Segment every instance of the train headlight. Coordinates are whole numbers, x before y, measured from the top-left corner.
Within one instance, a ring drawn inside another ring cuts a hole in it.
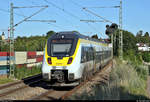
[[[52,64],[51,58],[47,58],[47,62],[50,64]]]
[[[74,58],[70,57],[67,64],[71,64],[73,59]]]

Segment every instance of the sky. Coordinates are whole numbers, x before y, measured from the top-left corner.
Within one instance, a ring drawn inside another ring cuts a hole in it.
[[[106,25],[111,23],[105,22],[94,22],[96,23],[88,22],[82,22],[79,20],[97,20],[101,21],[102,19],[82,9],[84,7],[100,16],[101,16],[110,21],[119,24],[119,8],[92,8],[95,7],[104,7],[119,6],[120,0],[0,0],[0,33],[4,31],[7,38],[8,36],[8,30],[7,30],[10,24],[10,13],[8,12],[10,9],[10,3],[13,3],[14,7],[20,7],[39,6],[43,6],[48,5],[48,8],[45,9],[36,15],[29,19],[27,20],[56,20],[56,23],[48,22],[24,22],[20,24],[14,28],[15,30],[14,35],[15,37],[20,36],[33,36],[38,35],[40,36],[44,34],[45,35],[48,31],[52,30],[56,32],[63,31],[78,31],[82,34],[89,36],[93,36],[91,35],[95,34],[99,35],[97,36],[103,38],[107,38],[107,35],[105,35]],[[131,32],[135,35],[139,30],[143,30],[144,34],[146,32],[150,32],[150,19],[149,21],[150,15],[150,8],[149,3],[150,5],[150,0],[122,0],[123,4],[123,29]],[[24,19],[23,15],[24,16],[28,17],[29,16],[41,9],[41,8],[38,7],[34,8],[22,8],[14,9],[14,24],[16,24]]]

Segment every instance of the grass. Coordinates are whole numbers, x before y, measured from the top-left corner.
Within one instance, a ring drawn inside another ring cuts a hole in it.
[[[110,74],[110,80],[106,85],[98,84],[93,87],[93,91],[91,93],[83,92],[84,93],[80,95],[76,95],[76,94],[69,98],[69,99],[74,100],[78,99],[81,100],[132,100],[145,99],[149,99],[148,96],[146,89],[147,85],[146,83],[148,74],[148,71],[146,67],[141,65],[142,66],[138,66],[138,67],[128,63],[124,63],[118,59],[116,59],[116,64],[115,68],[113,68],[111,73]]]
[[[147,97],[148,96],[146,92],[146,84],[148,73],[148,72],[147,68],[141,65],[142,66],[134,66],[130,64],[127,64],[121,63],[121,61],[117,59],[117,65],[112,72],[110,78],[116,80],[118,85],[122,88],[124,88],[129,94],[138,95],[142,95]]]
[[[14,82],[14,80],[6,78],[2,79],[0,79],[0,84],[5,84],[10,82]]]
[[[31,76],[41,73],[41,65],[37,66],[35,66],[31,68],[21,67],[23,68],[16,68],[15,71],[15,77],[18,79],[20,79]]]
[[[31,68],[21,67],[23,68],[15,68],[15,78],[20,79],[35,75],[41,73],[41,65],[37,66],[35,66]],[[7,78],[0,78],[0,84],[5,84],[10,82],[14,82],[14,80]]]

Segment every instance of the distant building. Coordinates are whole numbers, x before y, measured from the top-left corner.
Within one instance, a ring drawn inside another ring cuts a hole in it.
[[[5,36],[4,31],[1,36],[3,41],[4,39],[5,41]]]
[[[8,40],[5,36],[4,31],[0,37],[2,38],[2,42],[5,44],[9,44],[9,40],[10,41],[8,37]]]
[[[150,46],[149,48],[148,44],[141,43],[137,43],[136,46],[138,46],[138,50],[141,51],[150,51]]]

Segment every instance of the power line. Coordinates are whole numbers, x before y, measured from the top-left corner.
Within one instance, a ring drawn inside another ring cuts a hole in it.
[[[69,1],[73,1],[71,2],[78,6],[82,8],[82,6],[81,5],[77,3],[72,0]]]
[[[20,24],[25,21],[37,14],[47,8],[49,6],[46,6],[42,8],[41,9],[34,13],[30,16],[25,18],[21,21],[14,25],[13,27],[18,26],[16,25]],[[16,7],[15,6],[15,8],[16,8]]]
[[[69,15],[77,19],[81,19],[79,17],[69,12],[64,9],[63,9],[60,7],[49,1],[45,0],[44,0],[45,2],[53,6],[58,9],[59,9]]]
[[[91,28],[97,31],[98,30],[87,22],[84,23],[88,23],[86,24],[90,27],[88,28]],[[72,0],[71,0],[73,4],[74,4],[80,7],[81,8],[83,7],[81,5],[77,3]]]
[[[11,9],[10,7],[10,56],[13,56],[13,57],[9,59],[9,63],[10,67],[9,77],[14,77],[15,65],[15,54],[13,55],[11,54],[14,53],[14,27],[24,22],[25,21],[26,21],[30,18],[34,16],[48,7],[49,6],[30,6],[30,8],[37,7],[43,7],[41,9],[31,15],[27,17],[26,17],[22,20],[16,24],[14,26],[14,13],[13,15],[14,8],[28,8],[26,7],[14,7],[13,4],[12,2],[10,5]]]
[[[93,22],[91,23],[100,22],[106,22],[102,20],[82,20],[82,19],[79,21],[88,22]]]
[[[89,10],[84,7],[83,9],[88,12],[102,19],[107,22],[112,23],[114,23],[101,16]]]
[[[0,10],[1,11],[9,13],[11,12],[9,10],[1,9]],[[23,14],[14,13],[15,15],[23,17],[27,17],[23,15],[21,15]]]
[[[88,23],[86,24],[90,27],[88,28],[92,28],[92,29],[97,31],[98,32],[99,32],[96,28],[89,23],[87,22],[84,23]],[[83,8],[82,5],[81,5],[77,3],[72,0],[71,0],[73,4],[74,4],[81,8],[82,9]],[[89,21],[95,22],[97,20],[91,20]],[[89,16],[85,13],[83,13],[87,15],[85,16]],[[102,35],[104,34],[100,32]],[[102,22],[101,21],[98,21],[98,22]],[[104,22],[106,21],[102,21],[103,22]],[[80,21],[81,21],[81,20],[80,19]],[[83,19],[83,21],[84,21],[84,20]],[[87,21],[88,21],[88,20],[87,19]]]
[[[85,7],[88,8],[119,8],[121,6],[102,6],[100,7]]]
[[[26,20],[28,23],[28,21],[31,22],[51,22],[56,23],[56,20]]]
[[[21,8],[35,8],[44,7],[46,6],[25,6],[23,7],[13,7],[14,9],[18,8],[16,9]],[[47,7],[48,7],[48,6],[47,5]]]
[[[96,29],[97,32],[99,32],[96,28],[91,25],[90,23],[86,22],[88,25],[90,29],[91,27],[94,31]],[[84,12],[84,13],[87,17],[89,15]],[[104,34],[100,32],[102,35],[102,36],[106,36]]]
[[[65,17],[55,12],[56,15],[59,16],[63,17],[66,22],[70,24],[71,24],[71,26],[76,28],[71,21],[66,18],[68,17]],[[57,8],[62,10],[66,13],[66,11],[64,11],[65,10],[52,3],[51,6],[53,4],[54,7],[57,7]],[[44,1],[48,3],[48,1],[46,1],[48,0]],[[50,1],[49,3],[51,3]],[[72,16],[71,14],[70,16]],[[54,6],[54,5],[55,5],[56,6]],[[50,17],[51,17],[51,16],[50,15]],[[78,19],[78,18],[77,17],[77,19]]]
[[[56,27],[56,28],[63,29],[65,29],[61,27],[56,25],[57,24],[47,23],[50,24]]]

